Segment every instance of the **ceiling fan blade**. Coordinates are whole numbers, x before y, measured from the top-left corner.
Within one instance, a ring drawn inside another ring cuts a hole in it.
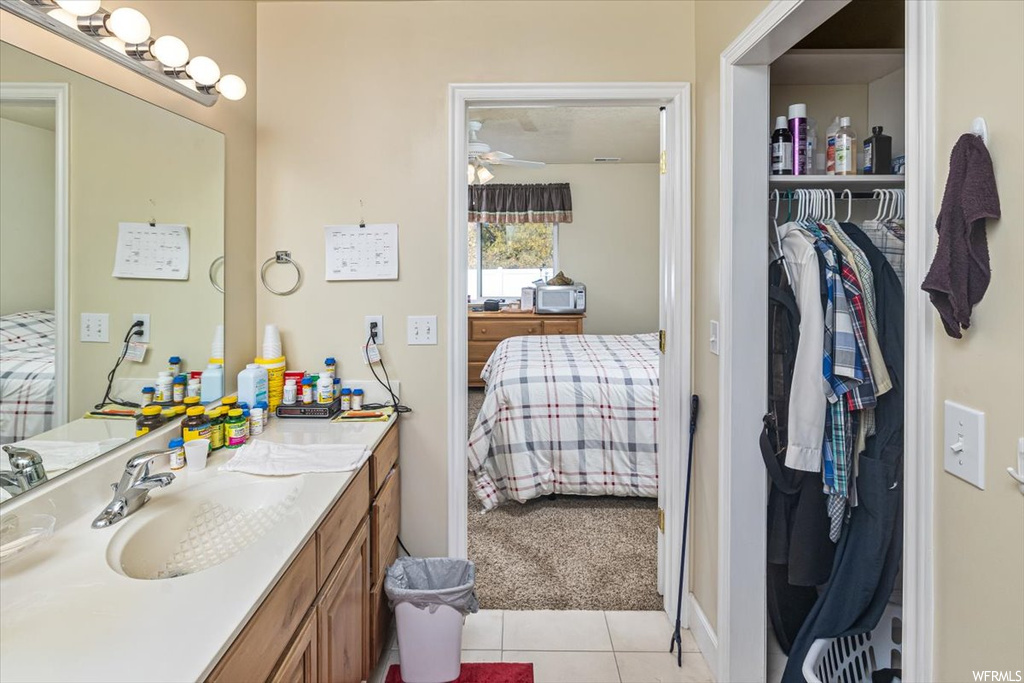
[[[490,163],[500,165],[516,166],[530,168],[541,168],[547,165],[543,162],[522,160],[510,158],[508,159],[495,160]]]
[[[479,154],[477,158],[482,161],[489,162],[498,162],[505,159],[511,159],[513,155],[498,151],[490,151],[490,152]]]

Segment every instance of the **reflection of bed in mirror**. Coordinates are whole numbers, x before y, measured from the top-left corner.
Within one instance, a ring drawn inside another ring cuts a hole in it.
[[[109,397],[127,408],[141,400],[141,387],[153,385],[172,355],[182,358],[184,372],[201,371],[208,365],[215,328],[223,323],[223,293],[208,275],[211,265],[224,255],[224,136],[219,132],[12,45],[0,41],[0,215],[0,444],[14,444],[40,453],[48,479],[134,438],[134,419],[99,419],[93,412],[106,400],[105,389],[136,313],[149,317],[149,337],[142,361],[124,360],[114,374]],[[116,257],[126,226],[183,226],[189,265],[166,273],[156,264],[148,271],[125,271]],[[0,470],[10,469],[7,455],[0,452]]]
[[[53,310],[29,310],[0,316],[0,444],[12,443],[52,429],[55,399],[55,323]]]

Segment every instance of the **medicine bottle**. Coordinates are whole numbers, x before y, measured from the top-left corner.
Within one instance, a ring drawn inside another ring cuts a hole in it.
[[[313,391],[314,382],[313,378],[308,378],[308,377],[302,380],[302,398],[301,400],[303,404],[313,404],[313,398],[314,389]]]
[[[169,373],[173,376],[178,376],[181,372],[181,361],[180,357],[176,356],[171,356],[168,361],[168,369]]]
[[[184,452],[184,439],[177,437],[170,440],[168,447],[171,451],[169,455],[169,465],[171,470],[181,470],[186,464]]]
[[[298,387],[295,379],[287,379],[284,386],[282,403],[286,405],[294,405],[298,399]]]
[[[200,406],[188,407],[187,416],[182,422],[182,436],[185,442],[198,439],[207,439],[212,441],[211,436],[212,427],[209,418],[206,416],[204,408]]]
[[[351,403],[352,393],[351,389],[346,387],[341,389],[341,410],[346,411],[351,410]]]
[[[142,397],[141,402],[142,406],[146,406],[152,404],[154,400],[155,388],[150,386],[142,388]]]
[[[140,437],[163,425],[165,421],[161,414],[161,407],[156,405],[150,405],[144,407],[136,419],[136,424],[135,437]]]
[[[219,450],[224,447],[224,418],[222,412],[224,408],[218,407],[211,410],[207,413],[209,417],[211,430],[210,433],[211,451]]]
[[[184,400],[187,388],[187,378],[183,375],[178,375],[173,379],[172,394],[172,401],[177,404],[181,404]]]
[[[356,388],[352,393],[351,406],[351,410],[357,411],[362,410],[364,394],[364,390]]]
[[[269,407],[268,403],[260,401],[256,405],[250,412],[249,425],[249,432],[251,436],[255,436],[261,434],[264,430],[266,424]]]
[[[333,402],[333,377],[326,375],[322,375],[318,378],[317,385],[317,390],[316,399],[318,404],[329,404]]]
[[[239,408],[233,408],[228,412],[228,416],[225,422],[225,446],[230,449],[238,448],[245,444],[246,440],[246,419],[243,415],[243,411]]]

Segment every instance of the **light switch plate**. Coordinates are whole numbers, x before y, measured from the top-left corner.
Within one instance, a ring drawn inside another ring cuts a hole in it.
[[[944,467],[946,471],[972,484],[981,490],[985,489],[985,424],[984,413],[947,400],[944,405]]]
[[[80,342],[104,343],[109,341],[109,315],[105,313],[90,313],[82,312],[80,319]]]
[[[429,316],[408,316],[407,321],[407,341],[408,345],[437,345],[437,315]]]

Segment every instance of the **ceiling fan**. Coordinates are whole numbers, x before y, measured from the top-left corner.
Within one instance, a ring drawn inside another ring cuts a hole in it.
[[[479,139],[477,134],[481,130],[483,123],[478,120],[470,120],[469,125],[468,160],[467,177],[470,184],[482,184],[491,180],[494,176],[488,168],[492,165],[504,165],[531,168],[540,168],[545,166],[544,162],[515,159],[513,155],[500,151],[492,151],[489,145]]]

